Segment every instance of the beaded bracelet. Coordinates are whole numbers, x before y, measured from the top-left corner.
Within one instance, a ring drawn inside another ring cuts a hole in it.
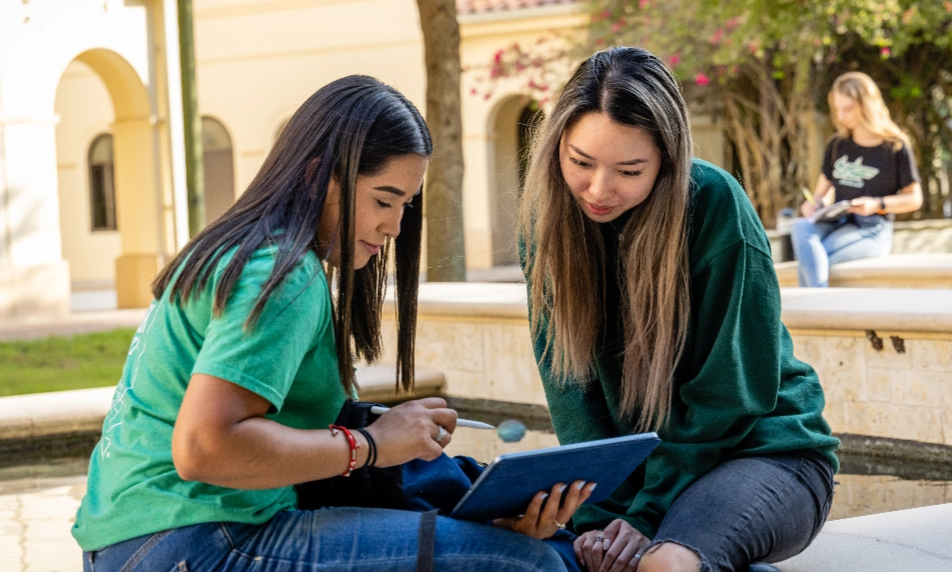
[[[339,432],[343,433],[347,440],[350,448],[350,457],[348,469],[340,476],[349,477],[356,467],[357,461],[357,450],[360,446],[360,444],[351,433],[350,430],[342,426],[334,425],[328,425],[332,436],[336,436]]]

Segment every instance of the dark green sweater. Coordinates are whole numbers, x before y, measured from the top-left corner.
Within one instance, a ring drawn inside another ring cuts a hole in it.
[[[794,358],[792,340],[780,318],[780,295],[766,234],[742,188],[732,176],[709,163],[695,159],[692,168],[692,195],[689,246],[691,316],[684,352],[675,370],[673,399],[670,421],[659,433],[663,444],[604,502],[579,508],[573,520],[576,531],[600,529],[616,518],[623,518],[649,537],[653,537],[664,515],[681,492],[721,462],[738,457],[806,449],[818,451],[838,469],[834,452],[839,443],[823,418],[824,396],[814,369]],[[596,359],[596,379],[585,385],[553,379],[545,362],[539,367],[554,427],[561,443],[577,443],[634,433],[633,424],[622,416],[617,393],[622,370],[623,323],[608,319]],[[601,225],[606,244],[608,294],[605,301],[609,316],[615,316],[620,293],[616,275],[611,271],[617,264],[619,232],[627,218]],[[545,331],[534,340],[537,360],[543,355]]]

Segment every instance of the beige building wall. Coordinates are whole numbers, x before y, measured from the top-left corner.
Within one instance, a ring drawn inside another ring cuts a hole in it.
[[[262,163],[277,134],[294,110],[316,89],[337,78],[356,73],[372,75],[398,88],[425,113],[425,76],[422,40],[416,4],[413,0],[335,0],[250,2],[235,0],[195,0],[195,27],[200,113],[217,118],[233,136],[237,195],[246,188]],[[466,163],[463,200],[467,266],[472,270],[493,267],[494,250],[514,248],[514,244],[493,244],[493,193],[514,193],[512,172],[516,167],[512,132],[498,133],[499,114],[514,115],[513,101],[529,101],[521,90],[521,79],[502,83],[489,100],[470,94],[481,72],[473,71],[463,77],[464,156]],[[462,65],[482,66],[490,61],[495,51],[516,41],[528,44],[556,29],[579,25],[582,20],[574,6],[556,6],[460,17]],[[510,224],[496,212],[497,226]],[[496,154],[496,144],[506,148]]]
[[[60,231],[52,248],[70,264],[74,288],[116,280],[115,259],[125,257],[127,272],[154,272],[158,262],[184,244],[184,206],[173,199],[185,182],[180,168],[168,167],[184,160],[174,123],[157,134],[155,108],[164,106],[175,114],[182,104],[168,94],[177,89],[177,76],[148,56],[146,39],[157,36],[155,15],[165,14],[176,4],[170,0],[153,0],[149,8],[110,1],[98,13],[86,7],[71,12],[74,28],[86,27],[104,35],[99,44],[123,55],[147,88],[159,93],[150,95],[151,117],[116,120],[115,99],[123,91],[103,84],[103,72],[72,59],[83,51],[68,33],[59,38],[69,56],[49,81],[55,93],[55,143],[58,169],[57,216],[44,219]],[[194,24],[200,114],[220,121],[232,140],[235,197],[240,195],[254,177],[280,130],[296,108],[315,90],[337,78],[356,73],[372,75],[398,88],[425,113],[425,79],[422,38],[415,0],[194,0]],[[465,174],[463,197],[467,266],[476,270],[515,262],[515,215],[518,199],[518,166],[517,123],[521,112],[531,98],[524,88],[525,77],[500,81],[487,99],[486,67],[496,51],[517,42],[527,47],[552,36],[552,30],[570,30],[585,24],[577,5],[551,5],[533,8],[460,15],[462,64],[469,69],[462,78]],[[87,153],[94,136],[109,131],[141,145],[159,145],[154,158],[164,165],[159,175],[139,172],[137,167],[117,165],[117,175],[159,185],[161,196],[119,190],[119,232],[90,231]],[[699,155],[721,165],[724,161],[723,141],[715,126],[699,117],[695,128]],[[170,57],[177,57],[175,29],[157,32]],[[126,21],[124,33],[117,35],[111,22]],[[135,237],[122,232],[129,226],[138,227]],[[161,214],[143,215],[159,205]]]
[[[526,78],[513,78],[497,81],[490,97],[486,99],[488,71],[486,67],[497,51],[516,43],[526,46],[534,45],[538,39],[553,39],[552,30],[568,30],[585,23],[575,6],[569,4],[512,11],[460,16],[462,41],[461,57],[464,68],[469,68],[462,80],[465,173],[464,188],[464,217],[467,233],[467,266],[476,269],[492,267],[494,259],[515,262],[514,224],[518,187],[518,149],[515,143],[515,123],[521,109],[533,99],[525,86]],[[500,237],[510,237],[500,245]],[[493,240],[495,221],[497,241]]]
[[[148,286],[165,257],[183,243],[184,168],[182,152],[171,143],[183,140],[175,0],[80,2],[61,0],[22,2],[0,1],[0,320],[23,320],[62,315],[69,312],[70,270],[63,243],[70,238],[72,219],[63,223],[61,216],[73,203],[60,205],[58,155],[68,167],[69,155],[83,152],[88,144],[82,126],[67,126],[63,130],[77,141],[57,141],[56,97],[65,71],[77,59],[92,68],[106,87],[114,115],[110,131],[114,134],[118,221],[121,229],[121,255],[114,258],[119,305],[125,307],[143,306],[151,299]],[[72,274],[88,278],[104,271],[78,267]],[[69,114],[85,112],[61,101]],[[66,181],[73,189],[75,181],[65,172]],[[75,198],[65,188],[63,197]]]
[[[425,98],[425,74],[423,66],[422,39],[415,0],[275,0],[254,2],[235,0],[195,0],[195,28],[199,105],[202,114],[212,116],[221,121],[231,135],[235,154],[236,186],[238,195],[248,186],[271,147],[279,130],[301,103],[315,91],[331,81],[352,74],[367,74],[393,85],[423,111]]]
[[[89,167],[89,149],[96,136],[111,132],[115,116],[109,94],[100,77],[87,65],[75,60],[64,71],[56,92],[55,109],[58,120],[56,127],[56,142],[60,228],[63,258],[69,263],[73,290],[95,287],[112,287],[115,280],[115,261],[121,254],[121,239],[119,231],[92,230]]]

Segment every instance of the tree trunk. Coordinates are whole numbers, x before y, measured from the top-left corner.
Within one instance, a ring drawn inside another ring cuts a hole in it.
[[[424,43],[427,84],[426,89],[426,119],[432,134],[434,153],[428,169],[424,194],[427,231],[427,282],[457,282],[466,280],[462,195],[462,188],[464,168],[462,146],[460,35],[455,0],[417,0]]]

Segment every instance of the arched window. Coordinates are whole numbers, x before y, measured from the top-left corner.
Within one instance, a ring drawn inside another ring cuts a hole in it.
[[[91,227],[93,231],[117,231],[113,149],[113,136],[109,134],[101,134],[95,138],[90,147],[88,158],[91,214]]]
[[[210,223],[222,215],[235,202],[234,164],[232,142],[227,130],[221,122],[205,115],[202,119],[202,130],[206,224]]]

